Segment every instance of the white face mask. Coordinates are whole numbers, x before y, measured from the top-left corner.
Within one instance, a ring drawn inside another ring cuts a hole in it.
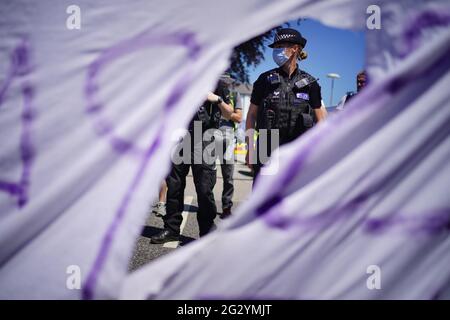
[[[273,59],[276,64],[281,67],[282,66],[290,59],[290,56],[287,56],[285,50],[287,49],[285,48],[274,48],[273,51]]]

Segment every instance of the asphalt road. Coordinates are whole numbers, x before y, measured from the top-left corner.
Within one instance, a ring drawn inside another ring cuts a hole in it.
[[[183,221],[182,225],[181,238],[179,242],[169,242],[162,245],[150,244],[150,237],[163,229],[163,222],[161,218],[157,217],[152,212],[150,207],[145,225],[141,234],[138,238],[134,250],[133,255],[130,261],[129,270],[132,271],[161,256],[171,252],[184,245],[198,238],[198,227],[196,219],[197,203],[197,198],[192,177],[192,172],[190,172],[187,179],[185,194],[185,210],[183,213]],[[250,171],[244,164],[242,155],[237,155],[237,163],[234,168],[234,183],[235,189],[233,198],[234,210],[248,197],[251,191],[252,180]],[[220,166],[217,166],[217,180],[214,191],[217,209],[221,214],[221,195],[223,183]],[[223,221],[217,216],[215,222],[218,225]]]

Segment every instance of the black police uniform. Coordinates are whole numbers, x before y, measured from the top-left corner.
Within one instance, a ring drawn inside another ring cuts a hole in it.
[[[261,74],[254,84],[251,100],[252,103],[258,106],[256,130],[268,129],[267,141],[262,141],[258,137],[257,144],[257,151],[261,148],[261,143],[267,143],[267,157],[275,147],[270,145],[272,132],[269,129],[279,129],[279,145],[287,143],[295,139],[312,127],[316,123],[314,109],[321,108],[322,103],[321,90],[316,78],[297,68],[290,78],[281,67],[273,69]],[[257,163],[254,167],[255,178],[259,172],[262,165],[262,160],[257,152]]]
[[[215,163],[209,164],[203,160],[198,164],[194,163],[194,155],[196,150],[202,153],[205,148],[211,142],[199,141],[194,141],[194,121],[201,121],[203,133],[209,129],[219,129],[221,112],[217,104],[212,103],[205,101],[194,117],[189,126],[189,133],[191,137],[191,159],[190,163],[173,164],[169,175],[166,180],[168,187],[166,205],[166,215],[163,217],[165,228],[173,234],[179,234],[182,220],[182,213],[184,209],[184,192],[186,184],[186,179],[190,166],[192,169],[194,182],[198,200],[198,205],[197,220],[199,225],[200,237],[209,232],[214,223],[217,212],[213,191],[214,186],[216,182],[216,168]],[[223,81],[219,81],[218,85],[214,93],[222,98],[225,103],[230,104],[230,95],[226,85]]]

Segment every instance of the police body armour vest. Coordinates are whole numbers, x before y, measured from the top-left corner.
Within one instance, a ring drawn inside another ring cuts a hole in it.
[[[314,123],[313,116],[313,111],[310,105],[308,93],[304,92],[312,82],[317,80],[306,72],[299,70],[297,74],[290,79],[286,79],[280,75],[277,71],[272,72],[266,77],[269,84],[262,107],[258,111],[258,129],[279,129],[280,144],[286,143],[293,140],[312,127]]]

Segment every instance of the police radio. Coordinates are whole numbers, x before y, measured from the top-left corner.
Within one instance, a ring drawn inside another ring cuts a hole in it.
[[[275,121],[276,115],[274,110],[270,109],[266,109],[266,115],[267,129],[270,130],[274,128]]]
[[[204,105],[203,105],[198,109],[197,113],[198,119],[204,124],[205,124],[209,123],[210,117]]]

